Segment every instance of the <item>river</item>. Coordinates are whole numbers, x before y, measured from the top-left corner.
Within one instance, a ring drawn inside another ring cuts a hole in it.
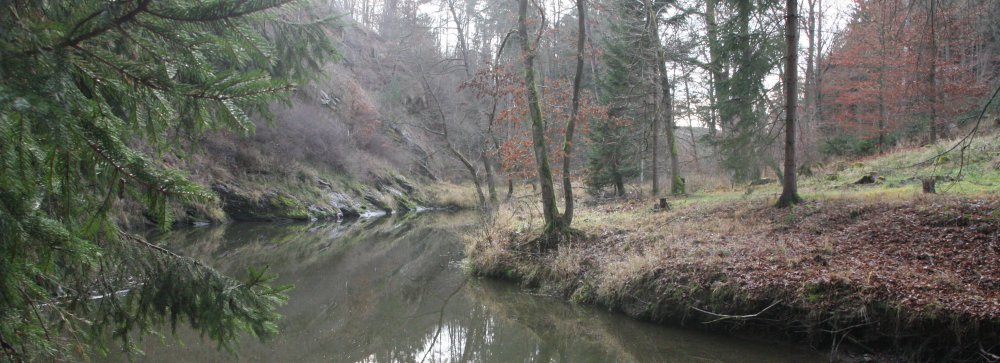
[[[798,347],[749,340],[642,322],[596,307],[572,305],[554,297],[529,293],[508,282],[472,277],[463,269],[461,232],[477,220],[470,214],[425,213],[417,215],[368,219],[345,223],[293,224],[267,223],[230,225],[179,230],[150,238],[175,251],[202,260],[224,272],[237,274],[250,266],[268,266],[279,275],[278,284],[294,284],[289,303],[281,308],[280,335],[264,343],[248,337],[241,342],[237,357],[217,349],[214,343],[200,339],[195,332],[179,327],[176,338],[166,331],[164,340],[148,337],[140,344],[145,355],[131,357],[136,362],[620,362],[795,362],[826,361],[826,356]],[[121,356],[111,356],[112,360],[128,360]]]

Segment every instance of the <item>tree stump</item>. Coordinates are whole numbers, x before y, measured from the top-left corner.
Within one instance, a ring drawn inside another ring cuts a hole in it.
[[[870,173],[864,176],[854,183],[855,184],[857,185],[872,184],[879,182],[879,177],[877,173],[873,172]]]
[[[670,206],[668,202],[667,203],[667,198],[659,198],[658,203],[654,205],[653,210],[654,212],[665,211],[670,209]]]
[[[922,179],[922,185],[923,193],[932,194],[936,194],[936,183],[938,178],[935,176],[930,177]]]

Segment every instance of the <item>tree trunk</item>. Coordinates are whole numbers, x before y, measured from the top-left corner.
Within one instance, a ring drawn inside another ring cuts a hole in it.
[[[580,91],[583,73],[585,44],[586,40],[586,21],[585,0],[576,0],[578,15],[578,35],[575,76],[573,86],[571,112],[570,119],[566,127],[563,149],[563,189],[565,201],[565,211],[563,217],[563,224],[564,228],[569,228],[572,222],[574,209],[573,191],[571,181],[571,159],[573,146],[572,141],[576,122],[580,119],[579,111]]]
[[[652,192],[653,196],[659,196],[659,172],[658,168],[659,160],[659,100],[661,97],[659,88],[657,86],[656,106],[654,106],[654,114],[651,126],[652,140],[651,150],[652,152],[652,165],[651,172]]]
[[[786,95],[785,148],[784,181],[781,195],[777,204],[778,207],[786,207],[797,203],[801,200],[797,193],[795,150],[795,123],[797,96],[797,39],[798,35],[797,26],[797,0],[786,0],[786,7],[785,25],[786,41],[785,88]]]
[[[728,76],[724,70],[721,59],[722,46],[718,37],[718,27],[716,18],[717,14],[717,6],[718,0],[706,0],[706,6],[705,17],[707,29],[709,52],[709,60],[712,83],[712,102],[711,109],[718,115],[718,126],[725,127],[729,121],[728,112],[723,111],[721,104],[727,101],[729,96],[725,86]],[[710,124],[710,134],[714,141],[715,138],[715,117],[712,117],[712,121]]]
[[[535,52],[530,46],[527,28],[527,14],[528,0],[519,0],[518,33],[521,47],[524,66],[525,85],[527,89],[528,106],[532,124],[532,141],[538,176],[538,181],[541,187],[541,195],[546,234],[562,230],[561,219],[558,214],[558,207],[555,200],[552,174],[548,159],[545,137],[545,123],[541,113],[540,102],[535,78],[534,67]]]
[[[514,178],[508,178],[507,181],[507,194],[505,198],[506,201],[510,201],[512,199],[514,190],[513,179]]]
[[[693,124],[692,120],[693,110],[691,106],[691,96],[689,86],[689,77],[684,76],[683,81],[684,79],[685,100],[686,109],[688,114],[689,126],[688,126],[693,156],[694,165],[696,170],[701,171],[697,145],[697,140],[693,130]],[[682,74],[685,71],[682,65]]]
[[[668,74],[665,67],[665,52],[660,42],[658,31],[656,31],[654,36],[657,53],[657,65],[660,76],[660,88],[662,89],[663,101],[663,106],[666,114],[665,123],[667,143],[669,151],[671,174],[671,194],[676,195],[681,195],[685,194],[685,188],[683,179],[680,173],[676,141],[673,105],[672,88],[670,84]],[[657,19],[654,19],[654,23],[658,23]]]
[[[592,76],[594,80],[601,79],[599,78],[598,57],[598,52],[591,52],[590,63],[590,67],[592,72]],[[600,88],[598,82],[592,82],[592,90],[595,99],[601,99]],[[592,49],[598,49],[593,42],[593,37],[590,33],[592,29],[590,28],[586,28],[588,36],[586,40]]]
[[[885,9],[879,9],[882,14],[879,27],[879,57],[880,61],[878,77],[878,90],[879,118],[877,124],[877,128],[878,136],[877,141],[879,154],[883,153],[885,149],[885,130],[887,122],[887,113],[885,105],[886,79],[887,66],[886,62],[888,43],[886,25],[887,20],[885,16]]]
[[[489,198],[489,202],[494,206],[498,201],[498,199],[492,165],[492,160],[488,157],[488,153],[484,151],[481,156],[481,160],[484,166],[485,176]]]
[[[929,0],[929,24],[930,28],[929,41],[929,69],[928,78],[930,117],[929,121],[930,131],[930,142],[934,144],[937,140],[939,135],[936,112],[937,94],[936,78],[937,54],[936,30],[935,26],[936,10],[935,8],[936,0]]]
[[[816,0],[818,8],[820,12],[816,19],[817,23],[816,28],[817,37],[816,44],[816,65],[814,79],[815,80],[814,89],[815,94],[814,99],[814,106],[815,110],[814,121],[814,125],[823,125],[823,112],[822,91],[823,65],[823,0]]]
[[[800,135],[800,148],[804,150],[802,154],[807,164],[813,159],[813,151],[816,150],[816,142],[813,136],[815,131],[818,126],[815,121],[815,76],[816,44],[815,40],[816,36],[816,0],[808,0],[808,25],[807,23],[808,45],[806,67],[804,98],[804,110],[806,114],[803,120]]]
[[[663,88],[660,82],[659,65],[653,68],[653,82],[655,94],[654,103],[654,109],[651,126],[652,140],[652,192],[653,196],[659,196],[659,173],[658,169],[659,159],[659,129],[660,109],[663,98]],[[655,51],[654,61],[659,62],[659,44],[657,15],[654,10],[652,0],[645,0],[646,13],[646,27],[647,35],[651,44],[650,45]]]
[[[454,4],[455,0],[449,0],[447,3],[449,10],[455,22],[457,32],[457,36],[460,48],[460,54],[465,72],[468,79],[472,79],[472,70],[469,65],[466,36],[462,22],[462,19],[459,18]],[[466,17],[470,16],[466,13]]]
[[[462,154],[458,150],[454,148],[450,142],[446,141],[446,147],[450,153],[451,153],[464,165],[471,175],[476,189],[479,204],[482,208],[486,206],[486,199],[483,192],[481,182],[476,169],[472,163]]]

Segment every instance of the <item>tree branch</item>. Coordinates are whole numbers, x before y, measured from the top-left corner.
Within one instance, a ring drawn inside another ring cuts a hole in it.
[[[720,314],[700,309],[696,307],[692,306],[692,309],[706,314],[718,317],[719,318],[703,323],[704,324],[708,324],[713,323],[724,320],[731,319],[747,319],[756,317],[770,309],[783,301],[784,300],[779,299],[767,307],[760,311],[754,314],[742,315],[732,315]]]

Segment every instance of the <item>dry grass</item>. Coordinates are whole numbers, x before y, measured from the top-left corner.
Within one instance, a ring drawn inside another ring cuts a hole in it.
[[[457,184],[445,181],[441,181],[421,187],[431,205],[446,207],[457,209],[475,209],[479,204],[474,185],[470,183]]]

